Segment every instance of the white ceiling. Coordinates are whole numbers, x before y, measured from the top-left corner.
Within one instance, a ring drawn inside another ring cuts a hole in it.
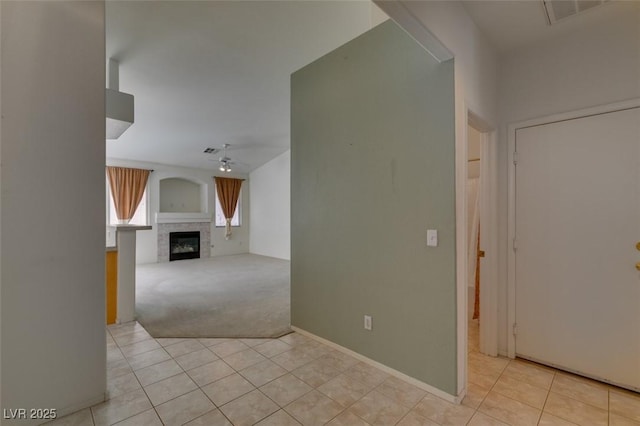
[[[579,31],[601,23],[608,22],[615,26],[616,19],[622,14],[629,13],[638,13],[640,2],[635,0],[627,1],[610,1],[581,13],[559,21],[553,25],[549,25],[544,10],[542,0],[469,0],[461,2],[473,20],[499,53],[505,53],[538,42],[561,37],[572,32]]]
[[[367,1],[170,1],[115,1],[106,3],[107,44],[106,55],[120,61],[120,91],[135,95],[135,123],[116,141],[107,141],[107,157],[211,169],[217,169],[220,154],[208,155],[203,153],[205,148],[232,144],[227,155],[240,164],[233,171],[250,172],[289,148],[289,84],[290,74],[371,28],[372,4]]]
[[[135,95],[135,122],[117,141],[107,141],[107,157],[136,160],[217,170],[219,154],[203,154],[205,148],[232,144],[227,155],[240,164],[233,169],[237,172],[250,172],[288,149],[290,136],[289,101],[289,79],[291,73],[370,29],[373,22],[380,22],[382,13],[369,1],[294,0],[290,1],[110,1],[106,3],[107,42],[106,54],[120,62],[120,90]],[[612,1],[549,27],[540,0],[471,0],[462,2],[471,18],[501,54],[542,40],[556,38],[607,20],[613,25],[621,13],[640,13],[640,1]]]

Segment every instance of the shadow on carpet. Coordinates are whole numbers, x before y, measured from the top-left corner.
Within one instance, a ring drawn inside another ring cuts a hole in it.
[[[202,259],[198,259],[140,265],[136,266],[136,318],[154,338],[167,337],[232,337],[237,338],[260,337],[278,337],[290,332],[290,261],[249,254],[242,254]]]

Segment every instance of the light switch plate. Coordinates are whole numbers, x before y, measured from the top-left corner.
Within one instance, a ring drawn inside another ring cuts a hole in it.
[[[365,315],[364,318],[364,329],[367,330],[371,331],[372,329],[372,317],[369,315]]]
[[[427,246],[430,247],[437,247],[438,245],[438,234],[437,230],[433,229],[429,229],[428,231],[427,229]]]

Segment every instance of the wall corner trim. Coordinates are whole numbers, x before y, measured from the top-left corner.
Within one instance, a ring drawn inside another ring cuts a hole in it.
[[[449,402],[460,404],[466,394],[466,389],[463,389],[458,396],[449,394],[428,384],[416,379],[401,372],[371,359],[367,357],[342,346],[311,333],[307,331],[291,325],[292,330],[328,346],[343,353],[353,357],[369,365],[379,369],[399,379],[407,382],[421,389]]]
[[[373,0],[374,3],[381,9],[409,35],[440,63],[454,58],[453,53],[439,40],[409,8],[400,1],[396,0],[391,1],[387,0]]]

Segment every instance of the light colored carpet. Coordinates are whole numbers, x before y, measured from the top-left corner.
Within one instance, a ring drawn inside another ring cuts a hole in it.
[[[153,337],[277,337],[290,332],[290,261],[249,254],[242,254],[202,259],[184,260],[152,264],[138,265],[136,269],[136,309],[137,319]]]

